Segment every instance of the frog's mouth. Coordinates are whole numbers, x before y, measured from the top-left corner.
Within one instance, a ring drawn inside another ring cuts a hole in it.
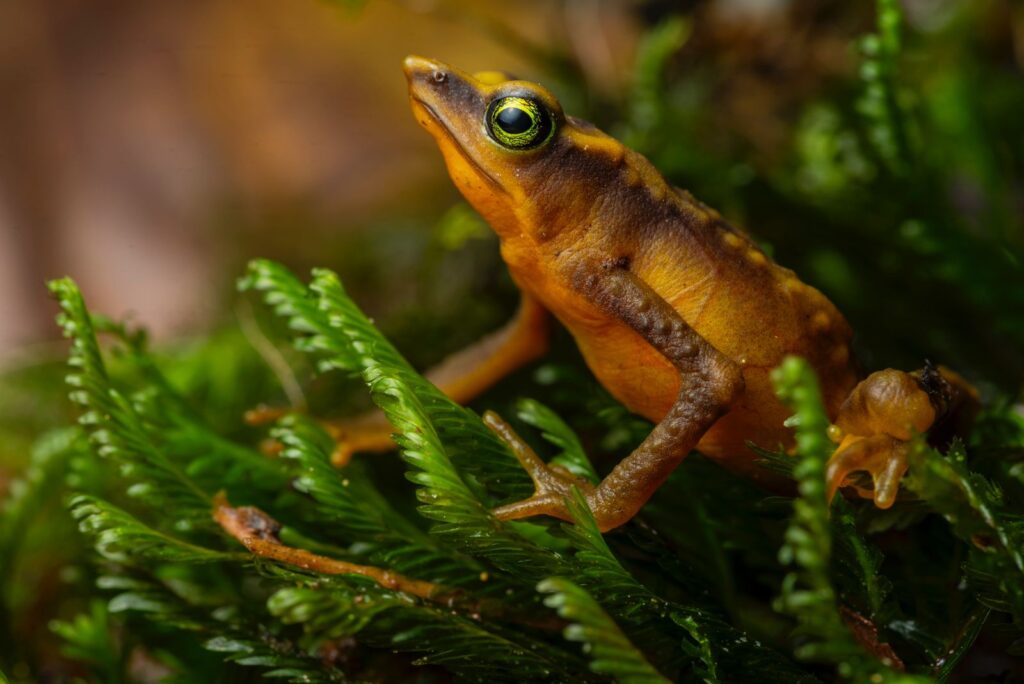
[[[409,57],[405,63],[405,70],[409,83],[410,98],[413,110],[419,123],[438,140],[439,145],[444,152],[447,148],[458,155],[492,188],[508,194],[497,178],[488,171],[459,139],[446,119],[426,97],[431,95],[429,79],[436,83],[443,83],[447,81],[461,81],[464,87],[476,90],[470,81],[447,66],[434,61],[416,57]]]
[[[458,152],[461,157],[472,166],[475,171],[495,189],[506,192],[498,180],[480,165],[446,125],[436,111],[430,104],[415,96],[410,96],[414,106],[421,109],[432,119],[436,129],[442,132],[446,139]],[[434,133],[429,128],[429,132]]]

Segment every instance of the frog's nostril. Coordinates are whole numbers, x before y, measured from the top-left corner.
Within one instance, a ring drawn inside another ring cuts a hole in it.
[[[441,84],[445,82],[448,78],[447,74],[443,71],[439,70],[433,70],[432,77],[433,81],[437,84]]]
[[[413,55],[409,55],[403,62],[403,68],[407,77],[411,81],[416,80],[427,81],[434,80],[440,82],[447,78],[448,69],[443,64],[433,60]],[[441,81],[438,80],[438,74],[442,74]]]

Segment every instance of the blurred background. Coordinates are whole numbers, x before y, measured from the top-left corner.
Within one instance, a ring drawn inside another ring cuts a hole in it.
[[[699,145],[734,158],[730,186],[788,163],[796,128],[814,104],[857,76],[859,59],[852,42],[874,22],[871,3],[734,0],[659,2],[593,0],[477,2],[422,0],[351,3],[326,0],[157,2],[21,0],[0,6],[0,359],[9,359],[56,334],[43,281],[66,274],[76,277],[94,308],[119,316],[129,312],[161,338],[199,332],[223,319],[238,266],[253,255],[336,266],[343,234],[404,221],[428,227],[456,199],[431,141],[418,129],[408,111],[399,60],[409,52],[434,56],[471,70],[499,68],[554,84],[571,108],[608,123],[639,102],[630,102],[638,43],[648,29],[674,14],[688,21],[669,66],[682,85],[678,94],[693,117],[713,115],[714,126],[703,140],[686,140],[688,129],[678,124],[678,144]],[[1024,51],[1024,22],[1019,4],[992,1],[916,0],[904,4],[911,29],[933,40],[927,60],[960,60],[967,48],[1019,78]],[[967,22],[976,34],[943,46],[939,38]],[[763,221],[726,206],[757,235]],[[692,186],[702,179],[675,177]]]
[[[4,2],[0,18],[0,360],[56,335],[44,280],[69,273],[79,281],[94,307],[116,316],[131,312],[160,338],[198,332],[222,319],[237,267],[252,256],[334,264],[342,235],[388,223],[428,224],[456,199],[431,141],[419,131],[408,111],[399,61],[409,52],[434,56],[471,70],[499,68],[560,85],[570,108],[614,122],[622,109],[646,104],[629,100],[638,42],[647,29],[673,14],[688,21],[669,66],[681,76],[693,115],[714,113],[710,139],[684,141],[688,131],[679,125],[679,141],[737,154],[730,185],[783,165],[811,105],[857,73],[859,59],[851,43],[871,26],[874,8],[865,3],[728,0],[697,2],[530,1],[504,2],[383,1],[363,3],[304,0],[293,2],[73,2]],[[905,7],[911,29],[936,39],[968,21],[976,32],[962,44],[934,45],[927,60],[961,60],[967,48],[1019,78],[1024,51],[1024,19],[1019,5],[995,1],[914,0]],[[758,216],[735,215],[758,235]]]
[[[429,3],[370,2],[365,8],[329,2],[153,2],[57,2],[6,2],[0,10],[0,94],[0,321],[0,357],[55,335],[43,280],[68,273],[78,279],[95,307],[119,316],[131,311],[161,338],[204,330],[224,314],[225,297],[241,263],[255,255],[332,261],[323,245],[337,242],[337,233],[355,230],[371,221],[434,216],[452,200],[437,155],[409,115],[400,61],[410,51],[443,56],[461,65],[523,68],[526,61],[485,30],[501,3],[452,19],[462,9]],[[522,2],[507,19],[542,43],[554,41],[561,8]]]
[[[495,238],[451,187],[436,147],[410,115],[400,60],[410,52],[435,57],[470,71],[499,69],[549,85],[570,112],[589,119],[649,157],[671,179],[748,230],[775,258],[831,297],[857,330],[857,353],[865,367],[919,368],[925,358],[954,367],[978,385],[987,400],[1019,401],[1024,372],[1024,5],[1008,0],[888,0],[877,3],[903,15],[902,27],[880,18],[875,3],[832,0],[412,0],[170,1],[11,0],[0,4],[0,501],[43,431],[74,419],[61,380],[65,355],[44,281],[68,274],[78,282],[91,309],[147,327],[161,353],[178,359],[168,372],[188,396],[200,396],[214,426],[236,431],[243,410],[257,401],[291,400],[265,362],[266,347],[258,312],[235,292],[235,281],[252,257],[270,257],[304,273],[314,266],[336,268],[355,297],[417,366],[423,367],[502,323],[514,309],[515,291],[500,263]],[[38,632],[52,611],[32,608],[69,579],[53,556],[60,535],[75,535],[58,500],[50,514],[64,521],[60,532],[45,526],[25,543],[20,576],[32,578],[8,600],[25,634]],[[310,405],[322,413],[344,411],[339,393],[310,387]],[[543,396],[572,418],[572,409],[527,372],[525,395]],[[564,334],[556,343],[556,358],[579,371],[579,360]],[[79,541],[68,541],[67,555],[81,552]]]

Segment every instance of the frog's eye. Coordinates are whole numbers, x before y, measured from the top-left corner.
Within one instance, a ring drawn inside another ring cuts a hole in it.
[[[486,119],[488,133],[497,143],[514,150],[524,150],[539,146],[548,140],[553,130],[550,114],[535,100],[519,96],[509,96],[494,100],[488,108]]]

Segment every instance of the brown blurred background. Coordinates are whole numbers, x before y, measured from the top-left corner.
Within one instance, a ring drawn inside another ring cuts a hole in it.
[[[765,0],[695,0],[684,2],[621,0],[488,1],[378,0],[365,3],[337,0],[214,0],[130,2],[126,0],[16,0],[0,3],[0,366],[57,335],[43,281],[67,274],[77,279],[93,309],[117,316],[131,314],[161,338],[202,330],[227,312],[232,283],[249,257],[265,256],[291,263],[335,266],[337,235],[385,220],[409,219],[428,225],[457,199],[434,146],[409,115],[400,63],[405,54],[422,53],[473,70],[498,68],[551,83],[555,76],[528,55],[543,50],[582,71],[588,98],[622,98],[628,87],[638,36],[658,18],[678,11],[692,18],[687,69],[704,61],[722,76],[713,82],[714,125],[708,132],[735,156],[759,167],[776,165],[808,100],[856,72],[858,58],[851,46],[874,23],[872,3]],[[988,44],[1003,45],[1024,64],[1024,13],[1006,2],[988,2],[984,14]],[[909,0],[903,4],[912,30],[929,30],[963,6],[963,0]],[[731,216],[757,232],[756,220]]]
[[[578,50],[607,90],[625,73],[635,32],[629,3],[497,3],[371,2],[361,9],[314,0],[192,1],[44,0],[0,3],[0,364],[17,350],[55,335],[44,279],[68,274],[78,281],[94,309],[114,315],[132,314],[161,337],[195,331],[216,318],[223,309],[221,297],[245,260],[258,255],[282,259],[315,252],[325,230],[346,230],[373,216],[434,212],[454,199],[436,151],[409,114],[400,62],[408,52],[435,56],[472,70],[497,67],[531,73],[521,53],[499,38],[504,25],[542,45],[554,41]]]

